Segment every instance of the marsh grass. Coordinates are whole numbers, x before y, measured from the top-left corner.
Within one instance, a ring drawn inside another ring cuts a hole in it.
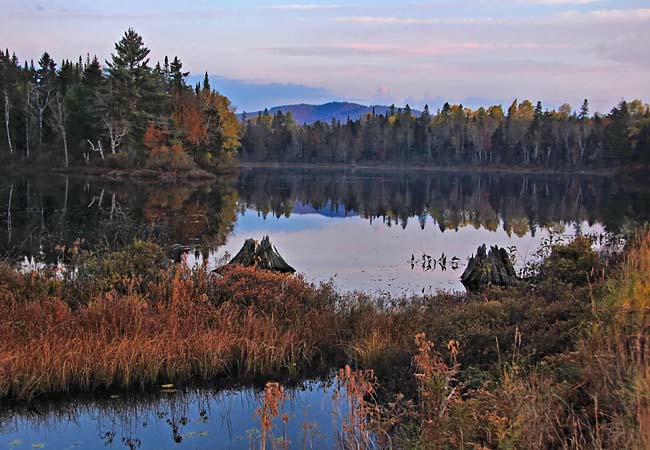
[[[59,296],[58,282],[36,276],[19,276],[6,267],[0,289],[0,397],[27,399],[43,394],[89,391],[105,388],[139,388],[163,383],[183,384],[193,379],[208,380],[226,376],[242,378],[294,373],[321,363],[324,355],[331,354],[336,343],[331,330],[336,329],[334,310],[328,306],[327,291],[312,290],[309,296],[304,295],[308,285],[300,280],[244,269],[228,271],[219,279],[204,269],[192,270],[178,266],[160,274],[160,280],[149,284],[145,295],[134,287],[123,293],[109,291],[96,296],[86,305]],[[231,296],[228,291],[244,277],[249,288]]]
[[[142,388],[169,383],[180,386],[193,380],[238,379],[266,380],[297,377],[313,369],[346,366],[337,378],[342,409],[341,441],[352,448],[502,448],[523,449],[650,448],[650,367],[648,362],[650,322],[650,233],[640,233],[628,246],[617,267],[605,267],[585,241],[554,248],[542,268],[546,275],[533,285],[491,290],[476,295],[450,294],[378,301],[361,294],[339,296],[330,285],[313,286],[301,278],[242,268],[226,268],[217,276],[202,265],[191,269],[181,264],[156,271],[124,252],[95,263],[95,267],[111,267],[110,283],[94,283],[92,275],[67,279],[43,273],[20,274],[8,266],[0,266],[0,397],[27,400],[53,393],[92,392],[99,389]],[[272,405],[281,403],[280,383],[270,392],[260,418],[275,418]]]
[[[516,307],[509,302],[512,293],[491,291],[489,300],[475,301],[463,296],[454,313],[444,308],[444,296],[438,297],[437,310],[444,320],[460,322],[441,330],[425,301],[383,309],[374,309],[363,303],[347,311],[357,333],[345,348],[365,370],[342,369],[337,377],[340,388],[337,392],[344,398],[349,413],[341,415],[340,448],[472,449],[650,449],[650,328],[650,234],[644,231],[631,240],[618,268],[595,277],[585,261],[594,259],[594,255],[584,241],[553,250],[556,259],[563,255],[569,257],[554,269],[556,276],[542,284],[554,282],[565,288],[536,293],[533,297],[551,311],[530,309],[528,320],[520,320],[512,327],[505,326]],[[404,354],[413,354],[410,369],[415,390],[410,392],[403,382],[400,389],[381,390],[384,379],[362,363],[381,365],[396,362],[395,353]],[[571,323],[575,329],[567,343],[557,342],[545,352],[538,352],[545,335],[529,322],[542,319],[549,335],[554,318]],[[419,327],[433,329],[438,337],[459,330],[465,339],[451,339],[441,346],[422,332],[415,335],[414,345],[406,345],[402,333]],[[483,319],[492,317],[493,331],[476,329],[480,321],[467,320],[468,311],[482,311]],[[570,321],[570,309],[560,307],[568,298],[589,310]],[[491,364],[483,364],[484,358],[473,354],[478,348],[490,354]],[[554,296],[570,287],[576,295],[564,299]],[[492,343],[476,341],[478,335],[493,338]],[[526,297],[531,292],[520,292],[523,304],[529,307]]]

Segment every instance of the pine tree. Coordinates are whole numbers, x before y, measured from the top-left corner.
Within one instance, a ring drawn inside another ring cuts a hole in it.
[[[580,120],[585,120],[589,118],[589,104],[587,99],[585,99],[581,107],[580,111],[579,116],[578,116]]]
[[[169,90],[177,93],[187,88],[186,79],[189,75],[189,72],[183,72],[182,69],[183,65],[178,57],[175,57],[170,66]]]
[[[607,148],[604,156],[610,159],[615,159],[619,161],[628,161],[631,156],[631,146],[628,134],[629,118],[630,120],[628,106],[626,101],[622,101],[619,105],[613,108],[610,114],[610,123],[606,130],[606,136]]]
[[[209,79],[208,72],[206,71],[204,76],[203,85],[203,91],[207,92],[211,92],[211,88]]]
[[[85,86],[91,90],[97,88],[103,79],[103,74],[102,70],[101,65],[96,55],[95,55],[92,60],[87,61],[83,71],[82,78]]]
[[[124,124],[127,131],[127,149],[133,159],[138,159],[142,156],[138,150],[142,150],[142,140],[147,124],[155,118],[156,113],[164,109],[164,95],[153,71],[149,66],[149,55],[150,51],[145,45],[142,37],[136,32],[131,27],[115,45],[115,53],[111,54],[111,60],[106,62],[110,92],[105,92],[105,96],[115,98],[111,102],[111,111],[106,112],[112,119]]]

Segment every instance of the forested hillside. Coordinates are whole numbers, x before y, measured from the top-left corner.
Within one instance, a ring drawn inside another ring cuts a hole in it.
[[[233,161],[239,146],[239,123],[229,100],[211,88],[207,74],[202,84],[192,88],[185,83],[189,73],[183,71],[182,61],[177,56],[152,65],[149,58],[150,51],[139,34],[130,28],[115,45],[115,51],[103,65],[96,57],[79,57],[78,61],[63,60],[59,65],[46,51],[38,61],[20,61],[10,50],[0,51],[0,99],[3,121],[0,131],[0,158],[27,165],[43,165],[62,166],[99,164],[109,167],[129,169],[140,168],[168,171],[187,171],[200,166],[228,165]]]
[[[348,119],[356,120],[372,113],[385,115],[391,107],[383,105],[373,105],[369,106],[351,102],[331,102],[320,105],[304,104],[298,104],[278,106],[268,109],[268,113],[273,115],[280,111],[286,114],[291,113],[298,124],[312,124],[319,121],[324,121],[328,122],[334,119],[344,121]],[[254,118],[264,111],[257,111],[253,113],[247,112],[243,112],[239,117],[245,122],[247,118]],[[422,113],[414,110],[413,114],[420,114]]]
[[[576,112],[568,103],[555,110],[544,109],[543,104],[515,100],[505,111],[500,105],[474,110],[458,105],[447,104],[433,115],[426,106],[421,114],[417,115],[407,106],[403,109],[390,108],[385,114],[368,114],[357,120],[319,122],[299,126],[290,114],[264,112],[246,120],[246,126],[242,140],[242,155],[245,160],[266,161],[346,163],[370,162],[383,163],[418,163],[434,165],[519,166],[553,169],[588,167],[608,167],[627,164],[647,164],[650,160],[650,107],[638,100],[630,102],[622,101],[606,115],[590,114],[587,99]]]

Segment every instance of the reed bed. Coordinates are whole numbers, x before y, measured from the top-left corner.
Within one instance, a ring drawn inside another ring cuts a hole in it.
[[[191,271],[179,266],[162,274],[161,280],[148,286],[146,296],[133,289],[124,293],[110,292],[99,295],[86,305],[74,308],[66,299],[43,293],[46,289],[34,285],[45,281],[35,277],[13,277],[14,287],[0,284],[0,397],[30,399],[37,395],[112,388],[142,387],[163,383],[184,383],[193,379],[208,380],[225,376],[244,378],[283,374],[296,374],[298,370],[318,365],[326,355],[333,353],[336,318],[326,290],[311,290],[311,299],[321,305],[309,304],[310,298],[302,292],[308,285],[300,280],[244,269],[226,271],[220,279],[205,271]],[[249,291],[242,289],[232,296],[227,293],[245,277]],[[36,291],[42,293],[33,298],[16,295]]]

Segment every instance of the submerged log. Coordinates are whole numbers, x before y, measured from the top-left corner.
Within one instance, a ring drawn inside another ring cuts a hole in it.
[[[269,237],[265,236],[260,243],[252,238],[246,240],[242,248],[237,254],[227,265],[240,265],[246,267],[255,267],[261,269],[284,273],[294,273],[295,269],[286,262],[271,243]]]
[[[497,246],[492,246],[487,254],[485,243],[477,249],[476,256],[471,257],[465,270],[461,277],[461,281],[468,291],[473,292],[480,291],[491,285],[494,286],[513,286],[518,284],[519,280],[516,274],[511,260],[506,250]]]

